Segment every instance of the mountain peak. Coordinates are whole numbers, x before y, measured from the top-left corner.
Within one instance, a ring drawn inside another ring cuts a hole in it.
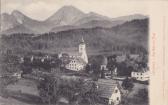
[[[4,17],[8,17],[11,16],[7,13],[2,13],[1,16]]]
[[[25,15],[20,12],[21,11],[15,10],[11,13],[12,16],[16,18],[16,19],[21,25],[23,23],[25,16]]]
[[[68,6],[64,6],[61,8],[54,14],[45,21],[48,21],[58,25],[65,25],[69,24],[74,21],[82,17],[84,17],[82,16],[86,13],[84,13],[75,7],[74,7],[70,5],[66,5]]]
[[[13,10],[11,14],[12,15],[23,15],[20,11],[16,10]]]
[[[67,6],[63,6],[63,7],[59,9],[78,9],[74,7],[75,6],[69,5],[65,5]]]
[[[84,14],[84,13],[75,7],[71,5],[68,5],[64,6],[57,11],[56,13],[62,12],[63,13],[67,14],[68,12],[73,13],[75,13]]]

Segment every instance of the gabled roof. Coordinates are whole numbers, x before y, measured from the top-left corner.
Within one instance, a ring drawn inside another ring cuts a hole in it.
[[[98,82],[98,90],[100,93],[101,97],[106,98],[110,98],[114,91],[114,90],[118,85],[118,84],[115,80],[109,79],[110,80],[104,79],[99,79]]]
[[[83,64],[87,64],[86,63],[82,58],[70,58],[70,61],[74,60],[79,63]]]

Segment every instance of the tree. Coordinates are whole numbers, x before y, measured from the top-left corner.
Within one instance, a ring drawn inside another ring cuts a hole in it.
[[[107,67],[108,69],[111,73],[111,79],[114,75],[113,74],[115,69],[117,66],[116,57],[118,56],[114,54],[114,55],[108,57],[108,62]]]
[[[135,95],[140,99],[141,102],[148,102],[148,90],[144,88],[145,89],[141,89],[137,91],[139,92]]]
[[[88,73],[91,71],[91,65],[87,64],[85,69],[87,70],[85,70],[87,74]]]
[[[130,91],[133,89],[134,85],[131,79],[127,78],[122,82],[122,85],[123,89]]]
[[[97,101],[98,96],[97,89],[94,82],[92,81],[85,81],[84,79],[76,77],[66,76],[58,76],[54,77],[45,77],[45,79],[39,83],[38,87],[39,93],[41,97],[41,98],[45,103],[52,104],[56,104],[58,101],[60,97],[64,97],[69,100],[70,103],[74,103],[73,102],[80,104],[84,102],[86,103],[86,102],[90,104]]]
[[[132,71],[133,71],[133,68],[131,66],[127,66],[127,63],[126,62],[122,62],[117,65],[118,71],[118,75],[121,76],[130,76]]]
[[[91,65],[91,70],[94,72],[92,74],[93,80],[98,80],[99,77],[101,73],[100,67],[101,66],[95,63]]]

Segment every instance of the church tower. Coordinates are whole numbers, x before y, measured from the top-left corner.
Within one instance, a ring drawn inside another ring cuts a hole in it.
[[[79,53],[81,54],[81,58],[87,63],[88,63],[88,59],[86,51],[86,45],[84,41],[83,36],[82,39],[79,45]]]

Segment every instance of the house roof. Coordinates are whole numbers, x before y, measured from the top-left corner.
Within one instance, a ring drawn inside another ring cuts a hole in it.
[[[86,63],[82,58],[70,58],[71,61],[74,60],[79,63],[83,64],[87,64]]]
[[[104,79],[99,79],[98,82],[98,91],[100,91],[100,93],[101,97],[108,98],[110,98],[112,94],[113,93],[115,88],[117,88],[115,87],[119,85],[118,84],[115,80],[109,79],[110,80]]]

